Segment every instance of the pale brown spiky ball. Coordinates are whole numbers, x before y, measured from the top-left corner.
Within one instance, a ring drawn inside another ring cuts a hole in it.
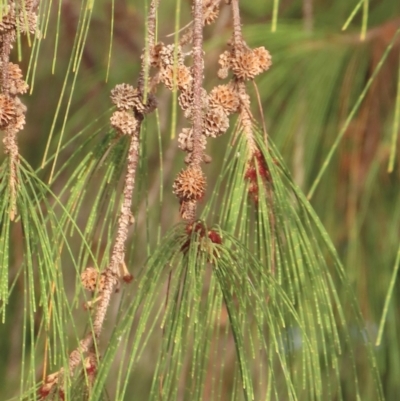
[[[9,90],[10,95],[14,95],[26,93],[29,87],[25,81],[23,79],[23,75],[21,70],[18,64],[16,64],[9,62],[8,65]]]
[[[193,151],[193,147],[192,134],[193,131],[192,128],[183,128],[181,133],[179,133],[178,138],[178,147],[183,150],[189,152]]]
[[[171,66],[175,64],[179,65],[183,65],[184,57],[181,46],[179,45],[175,46],[175,44],[169,44],[171,45],[163,46],[161,47],[158,53],[160,59],[160,63],[162,67],[166,68],[167,66]]]
[[[81,280],[83,287],[87,290],[92,292],[96,291],[96,289],[100,292],[104,289],[105,281],[105,277],[104,275],[99,273],[98,270],[93,267],[87,267],[81,274]]]
[[[120,134],[127,135],[131,135],[135,132],[137,125],[137,121],[131,112],[125,111],[115,111],[112,115],[110,119],[111,126],[117,130]]]
[[[176,66],[170,65],[161,69],[160,76],[160,80],[164,83],[167,88],[171,90],[174,88],[174,83],[181,90],[189,89],[192,82],[192,77],[191,72],[189,68],[183,65],[178,65]]]
[[[13,126],[16,132],[21,131],[23,128],[25,124],[26,120],[25,119],[25,115],[23,114],[19,114],[21,115],[18,115],[13,123]]]
[[[179,96],[178,98],[178,102],[181,108],[184,112],[184,114],[185,118],[190,119],[191,119],[192,115],[193,95],[193,91],[191,90],[183,90]]]
[[[0,33],[6,33],[6,32],[15,30],[16,24],[16,20],[14,8],[9,5],[4,9],[3,8],[2,17],[0,23]]]
[[[193,150],[193,132],[192,128],[184,128],[180,134],[178,136],[178,147],[183,150],[188,152],[192,152]],[[206,139],[204,135],[202,135],[200,144],[203,151],[206,147]]]
[[[235,56],[232,60],[232,65],[231,67],[234,74],[238,79],[245,80],[251,80],[255,78],[261,71],[258,59],[252,51],[245,50],[235,55]]]
[[[193,91],[191,85],[189,87],[182,91],[178,98],[179,105],[184,112],[185,118],[190,119],[192,118],[193,101],[194,101]],[[201,92],[202,108],[204,111],[208,109],[209,105],[209,98],[205,89],[201,87]]]
[[[253,53],[258,60],[258,64],[260,69],[260,73],[269,69],[272,63],[271,56],[269,52],[264,47],[260,47],[253,50]]]
[[[197,200],[201,199],[204,195],[206,186],[206,179],[204,174],[199,167],[188,167],[180,172],[174,182],[173,187],[173,192],[180,200],[185,201]]]
[[[209,109],[204,118],[204,135],[208,137],[216,137],[224,133],[228,130],[229,126],[229,119],[227,115],[224,110],[220,107],[215,107]]]
[[[225,51],[219,56],[219,60],[218,62],[220,66],[220,69],[218,70],[217,74],[220,79],[224,79],[228,77],[228,71],[231,66],[231,63],[232,55],[230,51]]]
[[[260,47],[253,50],[245,49],[241,52],[232,57],[231,62],[231,68],[233,72],[236,77],[242,80],[253,80],[256,76],[269,69],[271,65],[271,57],[269,52],[263,47]]]
[[[212,0],[205,0],[203,3],[203,11],[204,25],[209,25],[213,23],[218,17],[219,13],[219,3]]]
[[[178,102],[182,110],[187,110],[191,108],[193,103],[193,91],[190,89],[186,90],[183,90],[179,96],[178,98]]]
[[[150,65],[153,67],[159,68],[161,64],[161,57],[160,53],[162,48],[164,47],[164,43],[160,42],[159,41],[150,51]]]
[[[239,97],[233,85],[220,85],[213,88],[209,95],[209,100],[210,108],[221,107],[228,115],[236,112],[239,106],[240,102]]]
[[[177,71],[177,80],[178,86],[180,90],[183,90],[191,88],[193,79],[192,74],[190,68],[184,65],[179,65]]]
[[[16,105],[15,100],[9,96],[2,94],[0,94],[0,129],[4,129],[10,124],[11,124],[16,117],[18,113]]]
[[[25,11],[27,12],[20,11],[18,17],[18,23],[20,31],[24,33],[29,33],[34,34],[36,33],[37,23],[37,17],[36,13],[28,10]]]
[[[115,88],[111,90],[111,96],[110,96],[112,103],[116,105],[119,110],[128,110],[133,108],[137,99],[139,95],[138,90],[131,85],[124,83],[115,86]]]

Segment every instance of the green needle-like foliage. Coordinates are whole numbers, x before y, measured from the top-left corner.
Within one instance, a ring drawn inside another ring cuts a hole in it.
[[[25,46],[31,47],[31,61],[20,64],[33,97],[20,96],[28,108],[26,127],[17,137],[20,154],[13,160],[7,147],[0,169],[0,384],[2,399],[17,400],[297,400],[398,400],[400,364],[398,304],[399,232],[400,211],[399,176],[400,57],[399,4],[392,1],[240,1],[240,24],[227,23],[231,15],[230,5],[220,4],[219,20],[204,29],[205,88],[211,92],[221,51],[238,52],[238,31],[250,49],[266,47],[272,56],[272,66],[266,73],[247,81],[231,69],[232,82],[245,87],[250,97],[251,136],[243,121],[243,97],[236,126],[217,139],[209,138],[205,152],[213,157],[210,165],[200,164],[208,183],[204,194],[196,198],[197,219],[180,222],[179,213],[187,199],[177,195],[175,173],[194,166],[176,150],[182,146],[181,128],[192,124],[192,110],[181,117],[178,98],[183,92],[177,67],[186,67],[193,80],[196,61],[186,65],[178,56],[178,41],[197,25],[189,4],[162,0],[151,18],[155,2],[84,1],[55,3],[43,0],[38,3],[38,32],[27,32],[28,20],[16,30],[15,59],[25,57]],[[110,127],[108,118],[122,107],[110,108],[110,84],[125,82],[132,86],[141,70],[143,99],[157,99],[157,113],[139,112],[137,106],[128,110],[139,128],[131,135]],[[100,332],[96,330],[108,275],[114,261],[128,187],[133,191],[122,264],[135,278],[125,272],[112,286]],[[156,42],[174,43],[172,81],[169,88],[153,53]],[[9,116],[0,108],[0,123],[6,137]],[[134,169],[132,146],[135,137],[140,144]],[[1,41],[0,73],[5,69],[5,47]],[[193,54],[190,39],[182,48],[185,58]],[[97,273],[90,288],[84,278],[88,271]],[[0,77],[0,93],[8,96],[3,73]],[[154,89],[161,81],[170,91]],[[74,350],[78,355],[78,364],[71,363]],[[10,2],[0,2],[3,11]],[[126,178],[133,171],[134,181]]]

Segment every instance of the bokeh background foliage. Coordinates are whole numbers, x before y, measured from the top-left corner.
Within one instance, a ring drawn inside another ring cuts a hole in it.
[[[245,179],[247,145],[233,127],[225,136],[208,143],[207,151],[214,159],[206,169],[208,189],[201,217],[223,240],[217,245],[194,229],[188,244],[186,228],[179,223],[178,205],[170,190],[176,172],[183,167],[183,156],[177,148],[176,136],[185,121],[176,111],[174,96],[162,88],[157,93],[159,108],[142,126],[141,158],[133,207],[135,223],[130,232],[127,264],[136,280],[115,295],[100,345],[101,363],[91,399],[340,400],[377,400],[382,392],[387,400],[398,400],[400,365],[397,270],[399,262],[399,166],[396,146],[400,114],[400,3],[393,1],[254,0],[241,2],[244,36],[250,47],[265,46],[273,56],[273,67],[256,81],[263,111],[261,119],[256,90],[250,87],[259,143],[271,174],[271,184],[261,190],[257,207],[247,195],[248,184]],[[110,106],[109,91],[116,83],[136,81],[143,47],[148,2],[64,1],[57,4],[41,3],[42,40],[22,38],[13,55],[21,58],[33,92],[23,100],[28,105],[27,126],[18,138],[23,159],[20,170],[19,218],[15,223],[8,220],[7,160],[2,163],[0,256],[1,262],[0,388],[4,399],[35,399],[41,377],[68,364],[67,355],[90,328],[90,312],[82,310],[82,303],[89,298],[80,285],[79,274],[88,264],[104,268],[107,264],[115,230],[127,148],[127,138],[119,138],[109,127]],[[205,31],[206,88],[216,85],[217,56],[224,50],[231,33],[229,7],[222,7],[220,19]],[[163,40],[190,20],[190,2],[161,0],[158,16],[158,38]],[[85,399],[85,376],[78,377],[67,388],[66,399]],[[341,29],[355,8],[359,7],[345,32]],[[263,140],[263,118],[269,135],[268,148]]]

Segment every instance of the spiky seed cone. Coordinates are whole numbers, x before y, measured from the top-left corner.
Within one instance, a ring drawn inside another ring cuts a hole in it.
[[[231,63],[232,59],[232,52],[227,50],[220,54],[218,62],[220,64],[220,68],[226,69],[230,68]]]
[[[16,117],[18,113],[17,111],[16,104],[14,99],[6,95],[0,94],[0,129],[5,129]]]
[[[14,30],[15,30],[16,24],[16,19],[14,11],[11,7],[8,12],[8,13],[3,12],[2,20],[0,22],[0,33],[2,34],[9,31]]]
[[[93,292],[95,291],[97,286],[98,272],[94,267],[87,267],[81,274],[81,281],[84,288],[89,291]]]
[[[21,131],[26,123],[25,116],[24,114],[21,114],[17,116],[13,124],[14,124],[14,128],[15,132]]]
[[[24,12],[19,12],[18,19],[19,29],[20,27],[21,32],[34,34],[36,33],[37,23],[37,16],[35,12],[29,11]]]
[[[132,86],[124,83],[116,85],[114,89],[112,89],[111,94],[111,99],[112,103],[116,105],[119,110],[126,110],[133,109],[134,105],[135,105],[135,101],[138,96],[138,91]]]
[[[209,95],[209,103],[211,108],[220,107],[224,110],[226,114],[231,114],[236,112],[239,106],[240,102],[239,97],[237,93],[232,85],[220,85],[213,88]]]
[[[192,128],[183,128],[181,133],[178,136],[178,147],[184,151],[191,152],[193,151],[193,132]],[[206,143],[207,145],[206,139],[204,135],[202,135],[201,138],[201,146],[203,150],[206,148]]]
[[[81,274],[81,280],[83,287],[87,290],[91,292],[98,290],[99,292],[103,291],[105,284],[106,277],[104,273],[99,274],[98,270],[93,267],[87,267]]]
[[[193,102],[193,91],[189,90],[186,90],[182,91],[178,98],[179,106],[180,104],[181,109],[185,111],[189,109],[191,109]]]
[[[150,51],[150,64],[152,67],[156,67],[159,68],[161,63],[161,57],[160,53],[164,45],[162,42],[158,42]]]
[[[206,179],[204,174],[199,167],[189,167],[180,172],[174,182],[173,187],[173,192],[180,200],[185,201],[199,200],[204,196],[206,185]]]
[[[26,93],[29,87],[25,81],[23,79],[23,75],[21,70],[18,64],[16,64],[9,62],[8,65],[9,90],[10,95],[14,95]]]
[[[232,70],[236,77],[242,80],[252,80],[256,76],[269,69],[272,63],[270,54],[264,47],[260,47],[253,50],[248,50],[246,49],[232,57],[230,61]]]
[[[167,88],[171,90],[174,88],[174,84],[176,84],[180,90],[184,90],[189,88],[192,81],[192,76],[189,68],[183,65],[179,65],[175,67],[173,65],[169,65],[161,70],[160,74],[160,78]],[[176,76],[173,75],[176,74]]]
[[[213,0],[205,0],[203,3],[203,11],[204,25],[209,25],[213,23],[218,17],[219,13],[219,3],[214,3],[213,5]]]
[[[260,69],[260,73],[269,69],[272,63],[271,56],[269,52],[264,48],[264,47],[254,48],[253,53],[258,60],[258,64]]]
[[[110,119],[111,126],[117,130],[120,134],[127,135],[131,135],[134,133],[137,126],[137,121],[134,116],[130,112],[124,111],[115,111],[112,115]]]
[[[251,80],[255,78],[261,71],[259,64],[258,58],[254,55],[253,51],[244,51],[236,55],[236,57],[232,59],[232,70],[235,75],[238,79],[245,80]]]
[[[210,109],[207,113],[204,118],[204,135],[208,137],[216,137],[224,133],[228,130],[229,126],[229,119],[227,115],[224,110],[220,107],[216,107]]]
[[[171,45],[163,46],[161,47],[158,53],[158,55],[160,58],[160,62],[161,66],[165,68],[168,66],[173,66],[175,61],[178,65],[183,65],[184,58],[181,46],[179,44],[176,49],[175,51],[175,44],[169,44]]]
[[[180,90],[184,90],[190,88],[193,80],[192,75],[190,68],[184,65],[180,65],[182,66],[178,66],[177,73],[177,80],[178,86]]]
[[[184,114],[185,118],[190,119],[191,119],[192,115],[193,95],[193,91],[189,90],[183,90],[179,96],[178,98],[178,102],[181,108],[184,112]]]

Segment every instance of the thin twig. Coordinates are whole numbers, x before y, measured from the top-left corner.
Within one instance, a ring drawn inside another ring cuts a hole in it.
[[[177,32],[172,33],[167,35],[166,37],[174,36],[175,35],[183,31],[186,31],[182,36],[179,42],[180,45],[183,46],[190,42],[192,42],[193,38],[193,29],[194,31],[193,25],[194,21],[190,21],[188,24],[183,27]],[[205,11],[203,7],[203,17],[202,15],[203,22],[203,26],[205,18],[209,17],[214,7],[222,1],[220,0],[213,0],[208,6]]]
[[[131,208],[134,186],[135,188],[135,176],[139,159],[139,148],[140,144],[139,140],[141,123],[144,115],[135,110],[135,117],[137,121],[137,125],[135,131],[131,136],[127,159],[127,166],[123,191],[123,199],[118,220],[117,232],[112,251],[110,263],[102,274],[104,278],[104,282],[94,315],[92,330],[79,342],[79,346],[69,354],[69,373],[72,375],[74,371],[82,361],[82,356],[95,350],[103,328],[105,319],[110,303],[112,295],[119,282],[121,275],[121,266],[125,266],[125,246],[128,236],[128,228],[130,224],[131,216]],[[155,19],[158,0],[155,0],[151,2],[148,18],[148,26],[149,28],[148,37],[149,51],[154,46],[155,36]],[[145,90],[145,79],[148,73],[150,64],[150,60],[148,52],[146,57],[145,55],[138,83],[138,88],[142,95]],[[45,381],[44,386],[51,386],[58,381],[58,376],[63,374],[63,368],[58,373],[48,376]]]
[[[236,51],[240,50],[243,45],[243,39],[241,25],[240,17],[239,0],[232,0],[231,3],[232,8],[233,30],[233,34],[234,50]]]
[[[237,81],[237,87],[241,105],[240,110],[240,121],[244,131],[246,138],[248,146],[249,152],[249,159],[253,156],[257,148],[253,133],[253,119],[250,107],[250,100],[247,94],[246,89],[246,85],[244,81]]]
[[[1,92],[8,95],[9,91],[8,67],[10,55],[12,39],[13,32],[9,32],[11,33],[6,33],[1,36],[0,50],[1,52],[1,83],[0,81],[1,88]]]
[[[13,221],[17,212],[17,173],[19,161],[19,153],[16,135],[18,131],[13,123],[10,123],[5,130],[5,135],[3,139],[4,151],[8,156],[9,166],[10,170],[9,177],[10,199],[10,203],[9,216],[11,221]],[[0,39],[1,65],[1,74],[0,78],[1,92],[3,94],[9,96],[10,89],[9,70],[9,62],[13,39],[13,36],[15,39],[15,31],[10,31],[12,32],[3,34]]]
[[[138,131],[132,136],[128,153],[128,162],[123,192],[124,198],[118,223],[118,229],[116,239],[114,244],[113,251],[109,268],[114,274],[118,274],[120,264],[124,262],[125,244],[127,237],[131,213],[132,198],[135,181],[135,175],[137,167],[139,155],[139,133],[140,127],[138,124]]]
[[[146,102],[147,98],[148,88],[147,90],[148,83],[150,64],[150,53],[154,47],[155,43],[156,20],[156,16],[157,10],[159,4],[159,0],[152,0],[150,5],[149,12],[147,20],[147,44],[145,49],[143,58],[142,67],[139,78],[138,87],[143,95],[144,103]]]
[[[154,48],[155,42],[156,22],[156,14],[159,3],[159,0],[153,0],[150,5],[150,8],[148,18],[148,44],[150,49]]]
[[[201,137],[203,128],[202,91],[203,75],[204,71],[203,56],[203,0],[194,0],[193,19],[193,46],[192,50],[193,60],[193,105],[193,145],[192,166],[200,166],[203,159],[203,154],[204,152],[201,143]]]
[[[17,173],[19,161],[19,154],[16,135],[16,130],[12,126],[5,129],[5,135],[3,141],[5,152],[8,156],[9,166],[10,169],[9,174],[10,202],[9,216],[11,221],[13,221],[16,215],[17,211],[17,185],[18,181],[17,177]]]
[[[81,355],[85,354],[93,349],[96,341],[100,338],[106,315],[111,299],[111,297],[118,283],[118,279],[120,275],[120,266],[124,263],[125,255],[125,245],[128,234],[128,228],[130,224],[132,199],[135,182],[135,175],[139,158],[139,141],[140,125],[139,123],[137,129],[131,139],[128,154],[128,160],[123,192],[123,200],[119,217],[116,238],[114,244],[110,263],[105,272],[105,280],[100,299],[98,303],[93,321],[93,331],[89,333],[84,339],[80,341],[78,348],[71,352],[69,359],[69,368],[71,374],[82,360]]]

